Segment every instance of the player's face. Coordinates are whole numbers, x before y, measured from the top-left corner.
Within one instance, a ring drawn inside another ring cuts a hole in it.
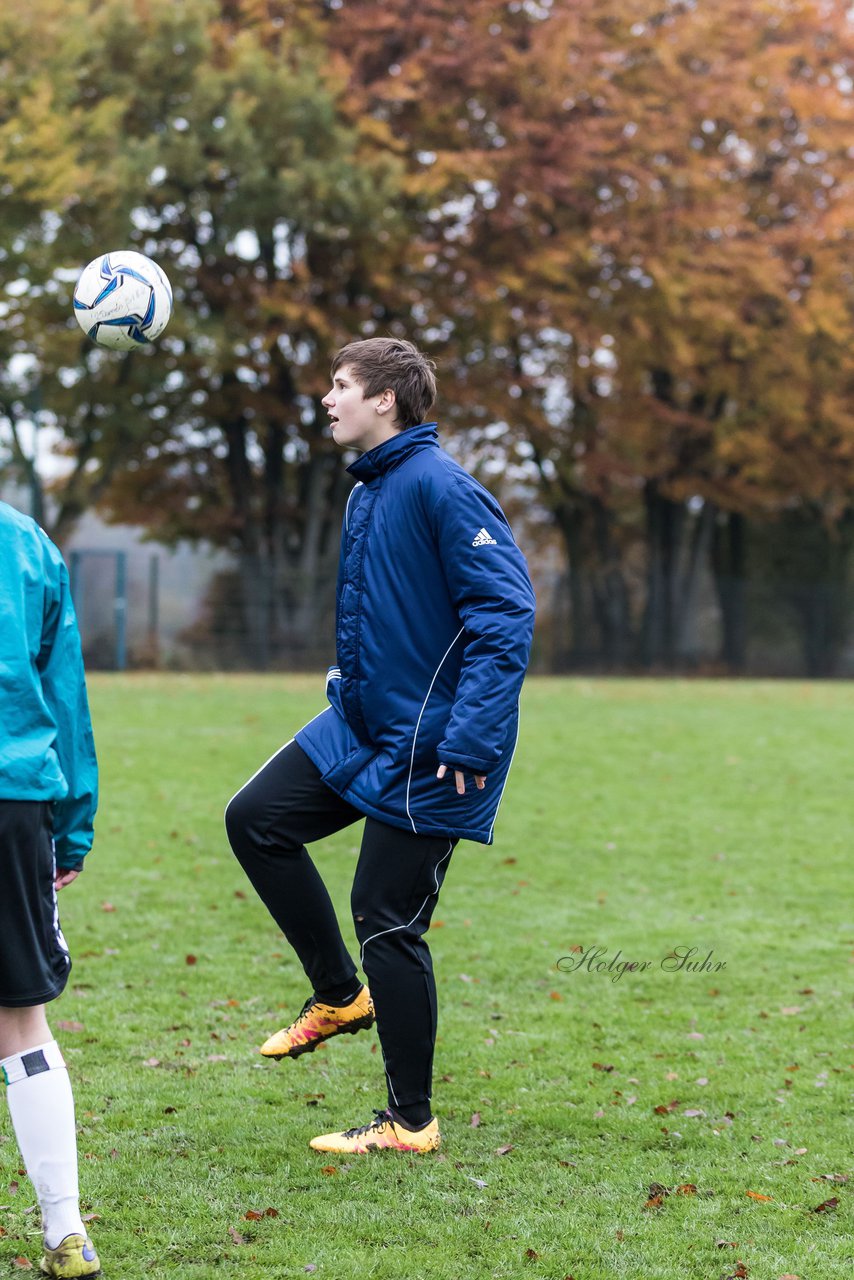
[[[340,446],[367,451],[398,433],[393,395],[389,400],[390,392],[368,398],[364,396],[362,387],[348,366],[343,366],[336,371],[331,389],[321,402],[329,413],[334,441]]]

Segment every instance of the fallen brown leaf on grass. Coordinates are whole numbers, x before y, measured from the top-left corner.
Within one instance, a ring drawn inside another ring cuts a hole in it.
[[[321,1171],[324,1175],[328,1176],[332,1176],[338,1174],[338,1170],[336,1166],[330,1165],[322,1167]]]
[[[714,1193],[710,1191],[699,1193],[696,1184],[690,1183],[680,1184],[672,1189],[662,1184],[655,1182],[649,1185],[648,1198],[644,1205],[645,1209],[660,1208],[666,1196],[675,1195],[681,1195],[694,1196],[700,1194],[711,1197]],[[719,1245],[726,1242],[718,1242]]]
[[[769,1202],[773,1200],[773,1197],[763,1194],[748,1190],[746,1193],[747,1196],[761,1202]]]
[[[833,1197],[812,1208],[812,1212],[816,1213],[829,1212],[837,1208],[839,1202],[837,1197]]]
[[[23,1256],[18,1256],[13,1259],[13,1266],[18,1269],[25,1270],[32,1269],[32,1265],[33,1265],[29,1259]]]
[[[648,1198],[644,1206],[645,1209],[657,1208],[661,1206],[665,1197],[669,1194],[669,1190],[665,1185],[655,1182],[649,1185]]]
[[[540,1255],[537,1251],[532,1248],[527,1248],[525,1252],[525,1257],[529,1260],[538,1260]]]
[[[514,1146],[511,1144],[507,1144],[496,1149],[495,1152],[496,1155],[503,1156],[509,1153],[514,1150]]]
[[[244,1245],[246,1242],[245,1238],[233,1227],[229,1227],[228,1232],[234,1244],[239,1245]]]
[[[479,1127],[481,1120],[480,1112],[476,1112],[472,1114],[470,1123],[470,1127],[475,1128]]]

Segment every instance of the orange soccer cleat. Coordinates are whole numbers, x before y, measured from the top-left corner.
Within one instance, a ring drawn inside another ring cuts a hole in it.
[[[310,1140],[310,1147],[321,1152],[339,1154],[365,1154],[376,1151],[389,1150],[421,1154],[437,1151],[442,1143],[437,1120],[433,1118],[427,1125],[415,1130],[410,1130],[394,1119],[388,1110],[375,1112],[375,1119],[368,1124],[341,1132],[323,1135]]]
[[[375,1020],[374,1006],[367,987],[363,986],[357,997],[350,1004],[343,1006],[334,1006],[323,1003],[311,996],[294,1022],[271,1037],[263,1044],[260,1051],[262,1055],[273,1059],[294,1058],[304,1053],[313,1051],[318,1045],[334,1036],[345,1033],[352,1034],[372,1026]]]

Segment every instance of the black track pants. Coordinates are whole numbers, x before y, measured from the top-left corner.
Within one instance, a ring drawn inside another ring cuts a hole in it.
[[[455,843],[450,838],[417,835],[368,818],[365,825],[351,898],[356,935],[361,947],[361,961],[375,1004],[379,1037],[385,1061],[390,1105],[406,1108],[424,1107],[430,1097],[437,1015],[436,994],[430,954],[424,938]],[[229,841],[246,874],[298,956],[313,990],[322,992],[353,980],[357,968],[345,945],[328,892],[304,845],[362,820],[364,816],[324,784],[318,770],[295,742],[291,742],[269,761],[228,804],[225,817]]]

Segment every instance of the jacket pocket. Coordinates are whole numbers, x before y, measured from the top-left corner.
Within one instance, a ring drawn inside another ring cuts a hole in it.
[[[367,766],[377,753],[373,747],[363,745],[354,749],[328,769],[322,776],[323,781],[339,794],[346,790],[355,777]]]

